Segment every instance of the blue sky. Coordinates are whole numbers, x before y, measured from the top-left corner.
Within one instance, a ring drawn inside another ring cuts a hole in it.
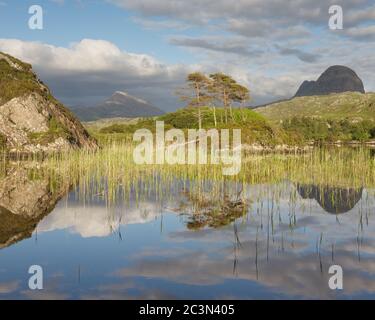
[[[149,53],[161,60],[167,61],[171,63],[186,62],[191,63],[193,60],[191,56],[178,48],[170,45],[164,40],[169,34],[168,30],[157,30],[157,32],[144,28],[132,20],[136,15],[129,11],[120,9],[107,1],[78,1],[74,0],[58,1],[34,1],[13,0],[11,1],[1,1],[7,5],[0,6],[0,12],[1,24],[10,27],[5,29],[1,28],[0,33],[1,38],[13,38],[31,41],[39,41],[58,46],[68,46],[73,42],[77,42],[84,38],[95,39],[103,39],[115,43],[120,49],[136,53]],[[28,10],[32,4],[40,4],[44,10],[44,29],[38,31],[29,29],[28,24],[29,15]],[[193,31],[189,29],[188,34],[194,35]]]
[[[31,1],[11,0],[0,0],[0,50],[32,63],[36,72],[52,89],[55,95],[68,105],[91,105],[99,102],[116,90],[122,90],[150,101],[165,110],[172,110],[181,104],[174,95],[176,88],[183,85],[187,72],[198,70],[207,73],[220,71],[229,73],[240,82],[250,87],[253,99],[252,103],[257,104],[292,96],[303,80],[315,80],[329,65],[342,64],[353,68],[364,81],[367,91],[375,90],[374,68],[375,6],[372,0],[292,0],[287,2],[279,0],[239,0],[234,3],[222,0],[60,0],[35,0]],[[328,28],[328,10],[331,4],[340,4],[344,11],[344,30],[333,31]],[[28,26],[28,8],[35,3],[42,6],[44,14],[44,30],[30,30]]]

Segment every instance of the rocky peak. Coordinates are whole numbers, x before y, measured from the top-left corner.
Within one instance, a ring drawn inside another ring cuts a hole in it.
[[[363,82],[353,70],[347,67],[338,65],[336,66],[331,66],[319,77],[317,81],[304,81],[298,90],[295,96],[298,97],[302,96],[325,95],[333,93],[352,92],[356,92],[365,93]]]
[[[148,102],[144,100],[133,96],[125,92],[120,91],[116,91],[110,98],[105,101],[105,103],[109,104],[112,103],[129,103],[130,101],[134,101],[143,104],[148,104]]]

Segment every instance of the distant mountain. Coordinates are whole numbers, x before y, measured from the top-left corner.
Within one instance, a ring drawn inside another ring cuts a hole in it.
[[[330,67],[321,75],[317,81],[304,81],[298,90],[295,96],[298,97],[306,96],[325,95],[333,93],[356,92],[365,93],[363,82],[353,70],[347,67],[343,66],[336,65]]]
[[[332,94],[320,96],[316,96],[296,97],[292,99],[275,103],[254,109],[257,112],[271,120],[277,121],[289,119],[295,117],[312,117],[324,119],[338,120],[347,118],[347,119],[355,121],[368,120],[375,121],[375,93],[362,94],[357,92],[346,92],[344,93]]]
[[[139,98],[132,96],[125,92],[117,91],[109,98],[99,105],[92,107],[70,107],[71,111],[82,121],[93,121],[101,119],[116,118],[125,118],[148,117],[161,115],[165,113],[158,108]]]

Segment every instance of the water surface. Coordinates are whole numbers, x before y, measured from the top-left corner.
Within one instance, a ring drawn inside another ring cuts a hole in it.
[[[375,203],[374,190],[365,187],[341,188],[324,185],[305,184],[288,180],[271,184],[208,183],[198,189],[193,183],[177,179],[168,191],[138,185],[125,197],[120,197],[111,204],[96,188],[83,190],[78,187],[54,183],[47,177],[30,176],[28,170],[18,167],[7,171],[0,184],[0,299],[248,299],[375,298],[375,226],[374,215]],[[28,267],[36,264],[42,266],[44,271],[44,291],[31,291],[28,287]],[[344,269],[344,291],[331,291],[328,286],[328,267],[339,264]],[[140,196],[136,187],[148,190]]]

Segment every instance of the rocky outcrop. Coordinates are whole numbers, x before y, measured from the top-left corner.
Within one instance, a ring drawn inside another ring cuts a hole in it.
[[[295,96],[298,97],[306,96],[323,95],[334,93],[352,92],[356,92],[365,93],[363,82],[353,70],[347,67],[343,66],[332,66],[325,71],[319,78],[317,81],[304,81],[298,90]]]
[[[37,77],[32,71],[31,66],[16,59],[0,52],[0,147],[6,148],[10,152],[41,152],[58,151],[75,148],[97,148],[97,142],[88,133],[79,121],[59,102],[53,97],[49,89]]]
[[[62,178],[58,180],[56,175],[53,179],[36,168],[29,168],[16,166],[5,169],[4,175],[0,180],[0,249],[6,247],[31,236],[40,220],[42,219],[53,210],[59,200],[68,192],[70,187],[68,183],[64,183]]]

